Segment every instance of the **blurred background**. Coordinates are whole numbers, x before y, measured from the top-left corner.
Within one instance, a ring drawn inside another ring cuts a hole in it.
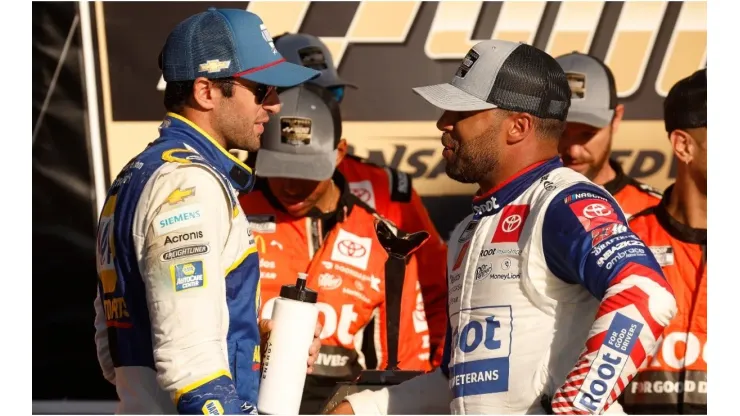
[[[33,2],[33,11],[33,381],[34,413],[111,413],[116,390],[103,378],[96,359],[93,337],[93,300],[95,296],[94,232],[100,205],[109,184],[126,162],[157,136],[157,127],[164,114],[162,99],[165,84],[157,65],[157,55],[168,33],[179,21],[210,6],[244,8],[259,14],[273,37],[286,32],[302,32],[319,36],[330,48],[342,78],[360,87],[348,90],[342,105],[345,134],[353,153],[409,173],[441,235],[446,238],[456,223],[468,214],[474,186],[458,184],[446,177],[436,123],[439,112],[410,91],[412,87],[449,81],[469,48],[479,40],[494,38],[526,42],[557,56],[574,50],[601,57],[615,74],[619,101],[625,105],[625,119],[615,136],[613,154],[628,175],[663,190],[674,180],[676,167],[662,123],[662,102],[671,84],[706,65],[706,2],[413,2],[295,2]]]

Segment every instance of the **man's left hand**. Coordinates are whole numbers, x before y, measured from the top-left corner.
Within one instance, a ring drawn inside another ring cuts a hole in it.
[[[318,356],[321,344],[320,339],[320,335],[323,327],[317,322],[315,328],[313,341],[309,349],[309,355],[307,363],[307,374],[311,374],[313,371],[313,366]],[[262,358],[264,358],[264,354],[269,336],[273,328],[273,321],[270,319],[264,319],[259,322],[259,326],[261,342],[261,350]]]

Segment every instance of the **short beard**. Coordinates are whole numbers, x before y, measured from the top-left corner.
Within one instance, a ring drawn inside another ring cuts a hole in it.
[[[479,183],[489,175],[496,168],[499,158],[499,150],[495,144],[495,139],[497,135],[497,131],[493,126],[490,129],[474,139],[464,144],[458,141],[452,160],[447,162],[445,168],[446,175],[454,180],[463,183]]]
[[[227,150],[234,149],[244,150],[250,152],[256,152],[259,148],[261,143],[260,136],[255,134],[253,128],[254,124],[254,120],[249,120],[245,118],[235,117],[236,111],[232,111],[233,101],[227,98],[222,102],[223,106],[221,110],[216,116],[216,125],[220,127],[221,134],[225,141]]]

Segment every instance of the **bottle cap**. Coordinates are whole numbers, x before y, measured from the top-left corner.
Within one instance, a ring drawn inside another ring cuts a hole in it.
[[[298,277],[295,285],[282,285],[280,293],[280,297],[297,301],[311,303],[316,303],[318,294],[314,291],[305,287],[307,274],[305,273],[298,273]]]

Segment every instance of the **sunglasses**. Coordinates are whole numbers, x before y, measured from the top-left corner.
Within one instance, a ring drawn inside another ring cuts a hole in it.
[[[255,96],[257,103],[261,105],[270,94],[271,92],[276,90],[276,87],[269,85],[261,84],[257,83],[256,86],[249,88]]]
[[[225,82],[234,85],[243,87],[251,91],[255,97],[256,102],[261,105],[262,105],[271,92],[276,90],[275,86],[252,82],[247,85],[243,84],[232,79],[219,79],[218,81],[223,83]]]

